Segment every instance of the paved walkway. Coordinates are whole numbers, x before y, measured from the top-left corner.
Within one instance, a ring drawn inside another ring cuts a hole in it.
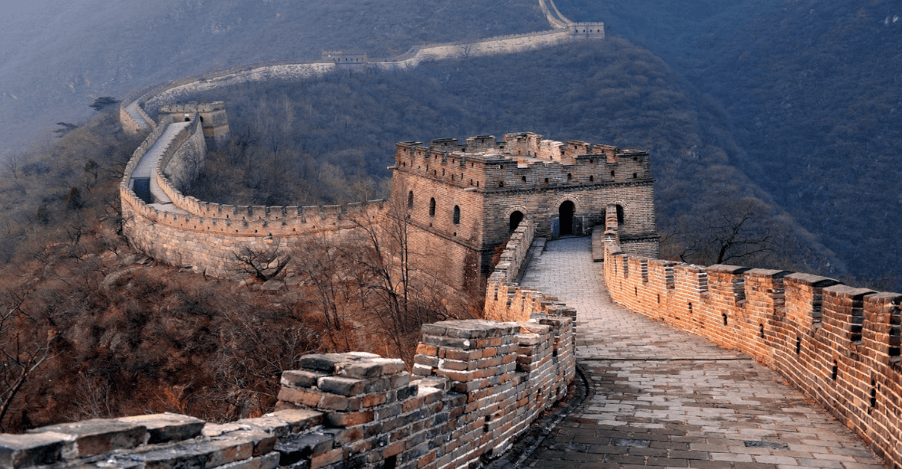
[[[589,398],[554,430],[525,465],[537,468],[625,468],[637,466],[712,468],[772,468],[817,467],[843,469],[878,469],[884,467],[854,434],[817,405],[807,402],[801,393],[784,384],[779,375],[743,355],[720,348],[700,338],[629,312],[611,302],[602,280],[602,264],[591,262],[590,238],[572,238],[547,243],[545,252],[531,262],[521,284],[537,287],[577,308],[577,358],[591,381]]]
[[[191,124],[188,122],[178,122],[168,125],[162,134],[152,146],[147,151],[138,163],[132,174],[132,179],[141,178],[149,178],[150,187],[150,191],[154,199],[159,202],[150,205],[157,209],[176,213],[187,214],[187,212],[174,206],[166,193],[159,186],[155,177],[153,177],[153,172],[158,162],[166,150],[172,143],[179,132]]]

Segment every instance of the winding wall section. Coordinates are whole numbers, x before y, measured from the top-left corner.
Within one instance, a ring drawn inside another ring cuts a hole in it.
[[[202,129],[197,118],[188,123],[173,123],[171,119],[164,119],[135,152],[128,164],[120,184],[120,193],[125,234],[134,247],[168,264],[198,268],[213,276],[227,277],[240,271],[234,255],[244,248],[267,251],[278,249],[285,251],[293,249],[303,242],[302,235],[317,234],[340,236],[356,228],[358,224],[383,219],[386,206],[382,200],[342,206],[280,207],[223,205],[204,202],[182,194],[171,181],[192,166],[184,162],[203,160],[206,148]],[[133,191],[135,180],[143,177],[150,178],[151,201],[144,200]]]
[[[321,59],[314,61],[276,61],[243,66],[224,71],[180,79],[152,87],[132,94],[124,98],[120,110],[120,119],[125,130],[135,133],[153,130],[156,125],[151,117],[161,105],[183,99],[195,93],[248,82],[277,81],[295,81],[316,77],[346,66]],[[544,48],[576,40],[605,38],[604,23],[573,23],[562,16],[552,1],[550,9],[544,0],[538,1],[553,30],[534,33],[493,37],[483,40],[415,46],[403,55],[382,59],[373,59],[364,65],[351,65],[351,67],[374,67],[385,70],[414,68],[424,61],[514,53]]]

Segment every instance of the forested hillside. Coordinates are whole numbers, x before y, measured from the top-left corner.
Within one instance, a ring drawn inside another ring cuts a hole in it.
[[[788,237],[782,248],[808,258],[808,269],[831,275],[900,276],[894,257],[902,247],[899,237],[902,184],[894,174],[900,143],[902,10],[895,2],[872,0],[863,5],[837,0],[697,0],[675,3],[662,0],[612,1],[558,0],[560,11],[574,21],[605,21],[610,39],[605,46],[583,45],[521,55],[432,64],[411,73],[337,74],[291,87],[251,87],[204,97],[228,100],[243,151],[217,157],[236,161],[220,168],[245,184],[230,195],[258,201],[339,202],[377,194],[394,141],[530,129],[552,138],[575,138],[643,147],[653,152],[658,185],[659,222],[665,235],[689,235],[705,213],[718,213],[738,202],[759,207],[757,217],[773,220]],[[4,147],[28,140],[35,126],[80,119],[96,95],[113,95],[168,79],[261,60],[315,58],[323,48],[362,48],[374,56],[401,52],[416,44],[540,30],[549,27],[533,1],[511,0],[476,5],[471,2],[288,2],[273,0],[254,5],[236,0],[213,3],[173,0],[146,4],[40,1],[27,16],[0,18],[0,130]],[[267,119],[281,113],[292,122]],[[211,173],[206,181],[223,179]]]
[[[549,28],[535,0],[501,0],[477,4],[468,0],[401,0],[386,2],[363,0],[324,1],[320,0],[290,1],[285,0],[245,1],[160,0],[149,2],[134,0],[111,2],[96,0],[34,0],[23,14],[0,13],[0,159],[41,137],[42,142],[59,121],[76,122],[91,116],[89,106],[97,96],[116,96],[164,81],[260,61],[317,59],[322,49],[362,49],[375,56],[403,53],[416,44],[530,32]]]
[[[231,146],[208,166],[193,193],[197,198],[227,203],[294,205],[349,202],[378,195],[397,142],[448,137],[461,138],[490,133],[500,138],[506,132],[530,130],[552,139],[576,139],[650,151],[653,156],[652,171],[658,181],[656,202],[664,231],[680,229],[685,236],[699,238],[694,231],[702,214],[725,208],[724,201],[745,201],[758,207],[755,217],[785,241],[779,252],[787,257],[776,266],[817,269],[838,260],[773,204],[768,195],[729,165],[728,154],[736,150],[721,109],[713,104],[695,101],[681,88],[678,75],[651,52],[621,39],[577,43],[530,53],[427,63],[412,71],[355,73],[341,71],[303,82],[247,85],[198,94],[193,99],[212,100],[227,96],[233,136]]]
[[[727,153],[728,162],[747,176],[844,261],[847,272],[868,277],[902,277],[897,259],[902,251],[902,220],[898,215],[902,206],[902,181],[897,176],[902,146],[902,4],[889,1],[849,2],[838,0],[779,1],[703,0],[676,3],[658,0],[595,2],[584,0],[560,0],[556,3],[565,15],[608,22],[609,32],[647,47],[672,67],[692,101],[712,102],[723,110],[724,126],[738,146]]]

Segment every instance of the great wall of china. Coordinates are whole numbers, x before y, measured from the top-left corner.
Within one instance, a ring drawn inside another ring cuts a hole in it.
[[[604,279],[611,297],[631,311],[701,336],[727,349],[740,351],[778,372],[803,393],[828,409],[836,418],[855,431],[889,467],[899,468],[902,463],[902,364],[899,357],[902,344],[902,295],[846,286],[835,280],[810,274],[727,265],[699,266],[625,254],[620,246],[616,220],[608,215],[606,232],[593,232],[594,257],[604,257]]]
[[[363,353],[308,355],[301,360],[299,370],[284,372],[277,410],[264,416],[217,425],[174,413],[87,421],[35,429],[24,435],[0,435],[0,465],[7,467],[207,467],[268,469],[283,466],[310,468],[373,467],[438,468],[477,466],[481,458],[497,456],[511,445],[539,415],[564,396],[575,375],[576,310],[536,289],[521,287],[517,282],[539,231],[548,230],[526,216],[511,234],[485,286],[485,321],[450,321],[426,325],[410,373],[403,362]],[[604,281],[613,299],[632,311],[697,334],[724,347],[741,351],[774,369],[856,432],[891,468],[902,466],[902,388],[900,294],[851,288],[831,279],[805,274],[731,266],[700,267],[642,256],[656,251],[656,239],[632,237],[634,206],[610,204],[603,211],[603,226],[593,219],[577,234],[592,233],[594,260],[604,262]],[[206,203],[183,195],[172,181],[190,177],[191,162],[203,154],[206,136],[199,114],[193,111],[186,122],[169,114],[156,124],[143,107],[156,111],[186,93],[249,80],[301,78],[333,70],[335,63],[274,64],[206,78],[174,82],[134,96],[120,111],[124,128],[151,133],[128,164],[120,186],[123,216],[132,223],[128,236],[136,247],[175,265],[201,265],[226,271],[227,252],[238,246],[278,247],[299,233],[340,233],[354,228],[355,221],[384,217],[386,201],[338,207],[238,207]],[[467,54],[493,53],[490,44],[528,48],[573,39],[573,29],[536,35],[524,43],[515,38],[487,40]],[[460,44],[420,48],[393,65],[403,67],[464,52]],[[637,188],[649,185],[640,175],[648,162],[639,155],[610,148],[615,163],[635,164],[631,180],[607,181]],[[552,26],[562,29],[577,26],[540,0]],[[398,145],[440,156],[436,142],[427,147]],[[512,174],[506,185],[519,184],[519,173]],[[632,240],[655,243],[637,249]]]
[[[173,103],[194,93],[250,81],[300,80],[321,75],[345,66],[364,66],[385,69],[413,68],[423,61],[520,52],[582,39],[604,39],[604,25],[600,23],[574,23],[563,17],[552,4],[550,9],[544,0],[538,3],[554,29],[545,32],[491,38],[474,42],[417,46],[404,55],[383,60],[369,60],[362,54],[352,52],[352,65],[345,65],[341,53],[324,53],[322,60],[315,62],[258,64],[200,77],[190,77],[154,87],[124,99],[120,111],[120,120],[124,129],[130,133],[151,132],[144,144],[136,150],[124,174],[120,189],[127,236],[135,247],[169,264],[192,267],[214,276],[227,277],[237,272],[234,254],[241,249],[291,251],[308,234],[345,235],[360,221],[382,219],[388,206],[381,200],[338,206],[231,206],[205,202],[183,194],[177,181],[191,179],[191,169],[201,164],[207,151],[197,140],[202,132],[209,145],[227,137],[228,127],[224,109],[187,108]],[[466,279],[460,277],[444,281],[454,288],[482,294],[479,285],[487,274],[484,270],[480,278]],[[181,123],[185,120],[204,122],[201,126]],[[145,178],[148,189],[144,193]]]
[[[509,322],[482,320],[448,321],[424,325],[411,373],[403,361],[359,352],[303,356],[299,370],[283,372],[276,412],[219,425],[175,413],[83,421],[39,428],[22,435],[0,434],[0,464],[4,467],[205,467],[271,469],[276,467],[327,468],[362,467],[451,468],[477,464],[483,457],[496,457],[506,451],[537,417],[566,395],[575,373],[573,310],[539,294],[529,292],[529,307],[523,302],[505,310],[504,301],[496,302],[493,311]],[[504,270],[492,278],[510,278],[512,265],[522,265],[535,228],[528,222],[522,223],[504,254]]]
[[[320,76],[345,66],[356,66],[360,61],[349,63],[333,60],[324,56],[323,60],[298,62],[278,61],[241,66],[228,70],[195,77],[188,77],[158,85],[132,94],[124,98],[120,110],[120,120],[125,130],[136,133],[150,131],[157,125],[151,117],[161,105],[178,101],[198,92],[249,82],[278,81],[296,81]],[[385,70],[414,68],[422,62],[454,58],[485,56],[522,52],[584,39],[601,39],[605,38],[604,23],[577,23],[564,18],[551,0],[539,0],[539,5],[552,27],[550,31],[493,37],[476,41],[414,46],[408,52],[399,56],[383,59],[367,59],[364,65]]]

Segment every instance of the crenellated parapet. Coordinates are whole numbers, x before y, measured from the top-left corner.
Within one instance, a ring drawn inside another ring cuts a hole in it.
[[[126,167],[120,186],[120,194],[126,236],[134,247],[157,259],[172,265],[194,267],[212,276],[227,277],[241,271],[235,256],[243,249],[287,252],[303,244],[305,237],[313,234],[339,237],[364,225],[384,219],[387,205],[383,200],[337,206],[237,206],[208,203],[183,194],[177,187],[176,181],[190,182],[206,155],[206,134],[197,112],[189,114],[188,122],[183,122],[182,110],[195,110],[193,105],[190,109],[172,109],[172,113],[166,116],[135,152]],[[214,102],[209,111],[219,111]],[[139,187],[147,187],[146,193]]]
[[[278,467],[337,468],[348,467],[375,468],[387,467],[435,469],[463,467],[477,463],[484,457],[498,457],[539,416],[567,394],[567,387],[575,375],[573,324],[570,318],[545,318],[534,322],[448,321],[425,325],[412,374],[403,361],[360,352],[302,356],[297,370],[282,372],[277,411],[260,417],[217,424],[182,415],[164,414],[93,420],[37,428],[24,435],[0,434],[0,466],[14,468],[39,466],[48,468],[91,467],[183,467],[272,469]]]
[[[697,266],[626,254],[618,239],[616,219],[608,217],[604,243],[595,243],[594,249],[603,249],[605,283],[613,299],[633,311],[702,336],[723,347],[741,351],[781,373],[794,386],[829,409],[835,416],[859,434],[872,450],[891,464],[902,465],[902,365],[900,358],[902,343],[902,294],[876,292],[869,289],[850,287],[832,279],[809,274],[725,265]]]

